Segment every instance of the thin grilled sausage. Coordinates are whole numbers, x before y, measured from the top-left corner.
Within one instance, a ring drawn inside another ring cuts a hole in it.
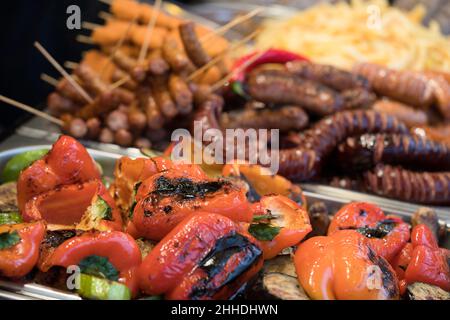
[[[363,76],[339,69],[330,65],[317,64],[305,61],[292,61],[287,63],[286,64],[286,69],[292,73],[303,78],[316,81],[336,90],[341,91],[358,88],[369,89],[369,81]]]
[[[376,100],[376,95],[372,92],[360,87],[358,88],[354,88],[345,90],[340,93],[344,101],[344,109],[356,109],[360,108],[363,109],[368,108],[373,105]]]
[[[192,111],[193,105],[193,95],[189,88],[187,84],[181,77],[174,74],[171,74],[169,77],[168,87],[173,100],[176,104],[178,110],[180,114],[188,114]]]
[[[353,70],[354,72],[367,78],[373,90],[378,94],[392,98],[401,102],[421,108],[427,107],[434,101],[433,93],[433,89],[429,80],[423,75],[414,72],[393,70],[379,65],[367,63],[355,65]]]
[[[298,77],[294,77],[284,70],[276,70],[260,69],[251,72],[248,79],[248,91],[254,99],[265,103],[288,104],[298,105],[308,111],[317,115],[323,116],[332,114],[342,109],[344,105],[342,97],[337,92],[314,81],[302,79]]]
[[[159,109],[162,115],[167,119],[171,119],[177,115],[178,110],[175,104],[172,99],[167,86],[167,77],[163,76],[159,76],[157,77],[152,77],[150,80],[152,94]]]
[[[179,25],[179,30],[180,34],[186,53],[192,62],[198,67],[202,66],[209,62],[211,58],[209,56],[204,49],[200,41],[197,36],[194,22],[187,22]]]
[[[416,109],[402,103],[397,102],[386,99],[381,99],[383,100],[379,100],[373,104],[372,109],[378,112],[387,114],[395,117],[406,124],[408,127],[426,125],[428,122],[428,116],[424,111]]]
[[[450,204],[450,172],[416,172],[404,169],[400,167],[395,167],[387,165],[378,165],[373,171],[367,172],[364,176],[364,182],[366,189],[378,195],[405,201],[427,204],[440,205],[446,205]]]
[[[86,121],[87,131],[87,138],[94,140],[98,138],[100,134],[101,128],[101,121],[97,118],[91,118]]]
[[[162,50],[162,55],[163,57],[175,72],[179,72],[186,68],[190,62],[185,52],[179,47],[177,42],[175,39],[169,38],[163,43]]]
[[[162,55],[161,50],[157,49],[158,50],[153,50],[150,54],[148,58],[148,68],[147,68],[149,73],[157,76],[165,74],[169,69],[170,68],[168,63],[164,59]]]
[[[57,116],[63,113],[67,112],[71,113],[80,107],[75,102],[68,98],[63,96],[57,92],[52,92],[47,98],[47,105],[51,114]]]

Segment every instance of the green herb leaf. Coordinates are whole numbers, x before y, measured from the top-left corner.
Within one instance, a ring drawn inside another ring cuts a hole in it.
[[[98,196],[98,201],[97,199],[98,204],[97,205],[101,208],[104,221],[105,220],[112,221],[112,209],[106,201],[100,196]]]
[[[0,213],[0,225],[9,224],[15,224],[23,222],[22,217],[18,212],[7,212],[3,213],[4,212]]]
[[[270,241],[279,233],[281,228],[279,227],[273,226],[267,223],[257,223],[255,224],[251,224],[248,230],[256,239],[264,241]]]
[[[253,220],[254,222],[258,222],[262,220],[269,220],[274,219],[276,218],[271,215],[271,214],[268,214],[264,215],[255,215],[253,216]]]
[[[20,242],[21,239],[17,231],[12,231],[14,232],[5,232],[0,234],[0,250],[8,249],[16,245]]]
[[[133,201],[132,202],[128,216],[129,219],[132,219],[134,211],[134,209],[137,203],[135,199],[137,192],[142,183],[142,181],[138,182],[134,185],[132,197]]]
[[[119,273],[115,267],[111,264],[107,258],[95,255],[91,255],[79,262],[79,266],[82,273],[83,273],[108,279],[109,280],[117,281],[118,279]]]

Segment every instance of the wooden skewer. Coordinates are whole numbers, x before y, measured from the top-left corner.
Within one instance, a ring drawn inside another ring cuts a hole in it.
[[[82,28],[90,30],[93,30],[102,26],[102,25],[94,23],[89,22],[87,21],[83,21],[81,27],[82,25]]]
[[[108,20],[114,18],[114,16],[113,15],[109,13],[104,11],[100,11],[98,15],[98,17],[102,18],[100,19]]]
[[[71,61],[68,61],[64,62],[64,67],[68,69],[72,69],[72,70],[77,68],[79,64],[79,63]]]
[[[95,44],[95,43],[92,38],[84,35],[77,35],[76,40],[77,41],[81,43],[90,44],[92,45]]]
[[[125,83],[132,78],[128,75],[124,77],[115,82],[110,85],[110,89],[115,89],[119,87]]]
[[[240,72],[244,70],[250,65],[263,55],[266,51],[267,50],[262,50],[262,51],[256,54],[244,63],[235,69],[223,78],[214,84],[210,87],[211,92],[213,92],[220,88],[224,85],[235,75]]]
[[[248,13],[244,15],[239,16],[232,20],[228,23],[223,26],[216,29],[208,33],[202,37],[201,36],[200,42],[203,44],[209,40],[214,36],[218,36],[222,35],[235,26],[244,22],[248,20],[262,12],[267,9],[260,7],[262,8],[257,8]]]
[[[58,85],[59,81],[56,79],[52,77],[47,74],[43,73],[42,72],[40,76],[41,80],[42,80],[55,87]]]
[[[142,63],[147,55],[148,48],[149,44],[156,22],[157,16],[158,16],[161,9],[162,1],[163,0],[156,0],[154,4],[154,9],[152,13],[152,15],[147,26],[147,28],[144,41],[142,46],[137,60],[138,64]]]
[[[2,101],[13,106],[26,111],[33,114],[37,116],[45,119],[60,126],[64,126],[64,122],[61,120],[46,113],[32,107],[19,102],[15,100],[9,98],[2,95],[0,95],[0,101]]]
[[[200,68],[196,70],[187,77],[188,82],[189,81],[195,78],[199,75],[218,62],[228,53],[233,50],[243,45],[248,41],[255,37],[255,36],[261,32],[261,31],[262,30],[258,29],[253,32],[239,41],[231,45],[231,46],[215,57],[206,64]]]
[[[65,70],[48,52],[39,42],[34,42],[34,45],[48,61],[52,64],[54,68],[58,70],[64,77],[83,97],[88,102],[92,104],[93,100],[85,90],[68,74]]]

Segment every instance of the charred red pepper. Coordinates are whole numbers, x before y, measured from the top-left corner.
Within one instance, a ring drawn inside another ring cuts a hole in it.
[[[230,219],[221,215],[202,212],[198,212],[189,216],[181,223],[176,226],[145,258],[138,270],[141,288],[144,292],[151,295],[165,294],[167,299],[226,299],[232,296],[244,283],[258,272],[262,266],[262,252],[254,239],[239,233],[239,227]]]
[[[140,265],[142,258],[140,250],[134,239],[128,234],[118,231],[106,231],[102,232],[94,231],[83,233],[79,235],[70,236],[55,248],[46,248],[39,262],[38,266],[41,271],[46,272],[53,266],[58,266],[67,267],[73,265],[85,266],[90,262],[94,263],[98,260],[114,267],[114,272],[117,272],[117,277],[109,280],[118,280],[130,287],[130,290],[136,292],[136,285],[135,274],[136,268]]]
[[[73,225],[77,225],[85,229],[114,230],[122,230],[122,221],[121,214],[102,182],[99,180],[92,180],[82,183],[63,186],[38,195],[28,201],[22,214],[25,221],[34,221],[44,219],[48,224]]]
[[[285,196],[276,195],[262,197],[261,200],[253,205],[254,214],[253,221],[248,230],[259,242],[264,254],[264,259],[270,259],[274,257],[284,249],[298,244],[312,229],[308,214],[305,209]],[[271,230],[277,232],[270,232]]]
[[[413,249],[411,253],[410,261],[404,273],[404,277],[407,284],[410,284],[416,282],[422,282],[441,287],[443,290],[450,291],[450,272],[447,260],[447,250],[445,249],[439,248],[437,241],[431,230],[425,224],[420,224],[415,227],[411,234],[411,242]]]
[[[84,147],[72,137],[62,135],[54,144],[50,152],[41,159],[36,161],[30,166],[22,171],[17,182],[18,206],[20,211],[23,212],[26,202],[35,196],[54,189],[59,186],[70,184],[75,184],[85,182],[94,179],[100,179],[100,173],[95,163]]]
[[[380,208],[372,204],[359,202],[355,202],[347,205],[340,209],[335,215],[328,229],[328,236],[339,230],[354,229],[368,238],[370,244],[376,253],[382,256],[391,262],[407,243],[409,239],[410,235],[409,225],[400,218],[395,216],[390,215],[386,216]]]
[[[137,190],[135,206],[128,227],[135,230],[139,235],[152,240],[160,240],[188,215],[193,212],[202,211],[221,214],[230,218],[235,221],[251,221],[252,215],[249,202],[247,201],[245,189],[226,180],[214,180],[202,175],[184,172],[174,168],[162,173],[153,175],[142,183]]]
[[[24,276],[31,271],[38,261],[39,255],[39,246],[44,236],[46,227],[44,222],[36,222],[34,223],[28,223],[12,225],[6,225],[0,226],[0,275],[7,277],[11,277],[16,278]]]
[[[321,236],[313,237],[300,244],[295,254],[294,261],[299,282],[312,299],[343,300],[390,300],[399,298],[399,285],[395,272],[387,261],[372,250],[369,239],[355,230],[343,230],[334,232],[331,236]]]

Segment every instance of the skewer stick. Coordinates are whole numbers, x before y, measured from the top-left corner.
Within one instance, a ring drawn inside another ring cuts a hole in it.
[[[138,59],[138,64],[142,63],[147,55],[148,48],[149,44],[156,22],[157,16],[158,16],[161,9],[162,1],[163,0],[156,0],[153,7],[154,7],[151,18],[148,23],[144,41],[139,54]]]
[[[111,14],[107,12],[103,11],[101,11],[100,13],[99,11],[98,17],[102,19],[107,20],[112,19],[114,16]]]
[[[83,29],[93,30],[102,26],[103,25],[92,23],[87,21],[83,21],[81,25]]]
[[[77,68],[79,64],[79,63],[71,61],[68,61],[64,62],[64,67],[68,69],[72,69],[72,70]]]
[[[13,106],[26,111],[33,114],[37,116],[45,119],[60,126],[64,126],[64,122],[61,120],[46,113],[32,107],[19,102],[15,100],[9,98],[2,95],[0,95],[0,101],[2,101]]]
[[[244,22],[264,11],[267,8],[265,8],[259,7],[261,8],[257,8],[246,14],[239,16],[232,20],[228,23],[223,26],[216,29],[208,33],[202,37],[200,38],[200,42],[203,44],[209,40],[214,36],[218,36],[222,35],[235,26]]]
[[[253,32],[237,42],[233,44],[228,48],[215,57],[206,64],[200,68],[196,70],[187,77],[188,81],[193,79],[214,65],[218,62],[228,53],[244,44],[248,41],[255,37],[255,36],[261,32],[261,31],[262,30],[258,29]]]
[[[41,73],[40,78],[42,80],[55,87],[57,86],[59,81],[56,79],[52,77],[47,74],[43,73]]]
[[[235,69],[223,78],[214,84],[210,87],[211,92],[213,92],[220,88],[224,85],[234,76],[238,73],[244,70],[250,65],[263,55],[266,51],[267,50],[262,50],[262,51],[256,54],[244,63]]]
[[[83,97],[88,102],[92,104],[93,100],[85,90],[68,74],[65,70],[48,52],[39,42],[34,42],[34,45],[48,61],[52,64],[54,68],[58,70],[64,77]]]
[[[124,77],[115,82],[110,85],[110,89],[115,89],[119,87],[125,83],[132,78],[128,75]]]
[[[95,43],[92,38],[84,35],[77,35],[76,40],[77,41],[81,43],[90,44],[92,45],[95,44]]]

